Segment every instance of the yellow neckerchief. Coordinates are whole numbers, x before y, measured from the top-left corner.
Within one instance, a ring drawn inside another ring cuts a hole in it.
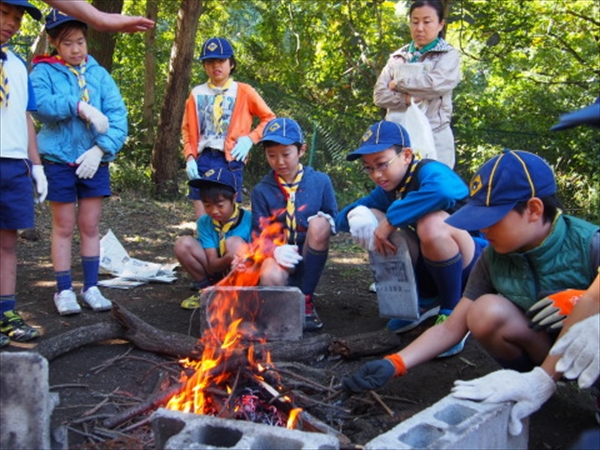
[[[219,135],[223,134],[222,126],[223,108],[224,94],[231,86],[234,80],[230,77],[221,88],[215,85],[210,81],[208,83],[208,87],[212,89],[216,92],[215,98],[213,106],[213,121],[215,128],[215,132]]]
[[[213,219],[212,222],[214,227],[218,234],[219,238],[219,257],[221,257],[225,254],[226,250],[225,244],[226,238],[226,234],[237,222],[240,216],[240,210],[237,203],[234,203],[234,210],[232,214],[225,224],[222,224],[218,221]]]
[[[4,106],[8,107],[10,94],[10,89],[8,77],[6,72],[4,68],[4,64],[7,59],[7,55],[2,50],[0,57],[0,107]]]
[[[297,226],[295,214],[296,209],[295,204],[295,195],[303,176],[304,171],[302,164],[299,164],[296,176],[291,184],[288,184],[283,178],[276,174],[277,181],[287,200],[286,209],[286,236],[289,242],[295,243],[297,236]]]
[[[65,62],[63,58],[59,55],[57,55],[57,59],[61,61],[68,69],[72,73],[74,74],[77,80],[78,85],[80,89],[80,99],[88,104],[90,99],[86,81],[85,74],[87,66],[85,60],[78,66],[74,66]]]
[[[396,198],[403,198],[406,190],[408,186],[411,181],[418,164],[422,160],[417,157],[413,155],[413,159],[411,165],[407,173],[404,178],[401,182],[397,189]]]

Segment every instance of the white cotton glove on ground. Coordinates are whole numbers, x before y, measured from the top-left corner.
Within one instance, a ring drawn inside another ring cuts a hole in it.
[[[277,263],[283,267],[290,268],[294,268],[298,262],[299,262],[303,259],[298,250],[298,246],[286,244],[277,247],[274,251],[274,257]]]
[[[233,158],[234,158],[238,161],[244,161],[246,158],[253,144],[252,140],[247,136],[241,136],[237,141],[233,149],[231,154]]]
[[[36,203],[42,203],[45,199],[47,195],[48,189],[48,184],[47,179],[45,175],[44,169],[42,165],[32,165],[32,177],[35,183],[36,190],[38,195],[35,200]]]
[[[95,145],[81,155],[79,157],[76,162],[79,166],[76,171],[77,176],[82,179],[86,179],[93,178],[97,171],[104,153],[101,148]]]
[[[556,385],[553,379],[540,367],[535,367],[531,372],[521,373],[508,369],[499,370],[477,379],[466,381],[456,380],[452,389],[452,394],[455,398],[493,403],[498,403],[510,401],[514,402],[510,415],[509,431],[511,435],[519,435],[523,429],[521,420],[536,411],[552,396],[556,389]]]
[[[109,121],[107,117],[101,112],[96,108],[92,106],[85,102],[78,102],[78,110],[79,116],[88,122],[92,124],[98,133],[103,134],[107,132],[109,128]]]
[[[571,379],[578,378],[578,383],[581,388],[590,388],[600,374],[600,313],[581,321],[572,326],[555,344],[549,352],[553,355],[562,355],[556,366],[556,370],[563,373],[565,377]]]
[[[370,251],[375,250],[374,241],[374,233],[379,224],[377,219],[370,209],[361,205],[351,210],[347,215],[351,234],[355,243],[364,249]]]
[[[189,180],[200,179],[201,177],[198,171],[198,167],[197,163],[195,159],[191,159],[186,162],[186,173],[188,177]]]

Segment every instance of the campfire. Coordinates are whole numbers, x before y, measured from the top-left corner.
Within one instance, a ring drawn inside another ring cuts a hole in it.
[[[178,411],[246,421],[290,428],[298,428],[298,419],[302,409],[294,407],[292,398],[286,394],[278,374],[273,368],[270,354],[255,351],[254,342],[265,343],[267,337],[261,336],[249,318],[254,317],[259,307],[258,295],[240,302],[235,290],[216,291],[216,297],[206,306],[207,326],[200,339],[203,350],[200,360],[185,359],[181,361],[184,368],[181,377],[182,390],[169,399],[165,408]],[[269,253],[268,248],[272,242],[284,242],[283,228],[278,223],[263,226],[260,236],[254,238],[249,250],[235,270],[217,285],[222,286],[254,286],[258,284],[261,264]]]

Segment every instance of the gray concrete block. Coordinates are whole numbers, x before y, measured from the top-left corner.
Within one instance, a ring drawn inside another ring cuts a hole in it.
[[[259,339],[264,339],[268,341],[287,340],[297,340],[302,338],[302,332],[304,316],[304,296],[299,288],[293,287],[280,286],[272,287],[263,286],[253,287],[225,287],[215,286],[204,290],[200,299],[201,322],[200,320],[201,334],[208,326],[208,319],[207,308],[215,307],[214,302],[224,302],[225,295],[228,300],[236,295],[234,317],[244,319],[241,328],[246,335]]]
[[[513,404],[507,403],[494,404],[474,402],[457,399],[449,395],[435,404],[399,424],[391,430],[369,441],[364,448],[368,450],[401,449],[482,449],[527,449],[529,424],[529,420],[525,419],[522,433],[517,436],[510,435],[508,431],[509,415]]]
[[[159,409],[152,414],[152,425],[156,449],[175,450],[226,449],[250,449],[255,450],[264,449],[299,450],[304,449],[335,450],[339,449],[339,441],[334,436],[321,433],[306,432],[244,421],[224,419],[210,416],[185,413],[163,409]]]
[[[48,361],[37,353],[31,352],[1,352],[0,357],[0,449],[51,449],[50,420],[52,411],[58,403],[58,395],[49,393],[48,368]]]

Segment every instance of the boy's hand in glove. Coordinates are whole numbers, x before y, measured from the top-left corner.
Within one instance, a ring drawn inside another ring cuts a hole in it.
[[[47,195],[48,189],[48,184],[47,179],[45,175],[44,169],[42,165],[32,165],[32,176],[35,183],[36,190],[38,195],[34,202],[38,203],[42,203],[45,199]]]
[[[527,310],[526,315],[532,318],[530,327],[536,331],[545,330],[552,331],[556,331],[561,329],[563,325],[563,321],[569,316],[573,308],[581,296],[585,291],[581,290],[567,289],[567,290],[554,293],[538,301]]]
[[[199,179],[201,178],[198,171],[198,166],[195,160],[196,159],[190,158],[186,163],[186,173],[188,177],[189,180]]]
[[[274,258],[279,265],[283,267],[289,268],[293,268],[303,259],[298,250],[298,246],[285,244],[275,248],[274,253]]]
[[[347,216],[351,234],[355,243],[364,249],[370,251],[375,250],[374,239],[375,229],[378,227],[379,223],[377,219],[370,209],[364,206],[360,205],[350,211]]]
[[[493,403],[498,403],[511,401],[515,402],[510,413],[509,431],[511,435],[519,435],[523,429],[521,420],[536,411],[552,396],[556,389],[556,385],[553,379],[540,367],[536,367],[531,372],[521,373],[506,369],[496,371],[480,378],[468,381],[456,380],[452,389],[452,395],[456,398]]]
[[[107,132],[109,128],[109,121],[107,117],[101,112],[96,108],[89,104],[85,102],[80,101],[78,104],[78,115],[82,118],[87,122],[91,123],[95,128],[98,133],[103,134]]]
[[[555,367],[558,372],[562,372],[565,377],[571,379],[578,378],[578,383],[581,388],[590,388],[600,374],[600,314],[596,314],[585,319],[573,325],[555,344],[550,351],[550,355],[562,355]]]
[[[231,154],[233,158],[234,158],[238,161],[244,161],[248,155],[249,152],[253,144],[252,140],[247,136],[242,136],[238,138],[238,139],[233,149]]]
[[[77,159],[75,163],[79,165],[76,171],[77,176],[82,179],[88,179],[93,177],[97,171],[102,158],[105,155],[101,148],[96,145],[91,148],[85,152]]]
[[[368,362],[357,371],[343,379],[342,384],[348,390],[357,393],[367,390],[373,390],[381,388],[392,379],[405,374],[406,370],[403,360],[398,354],[394,354],[386,356],[382,359]]]

